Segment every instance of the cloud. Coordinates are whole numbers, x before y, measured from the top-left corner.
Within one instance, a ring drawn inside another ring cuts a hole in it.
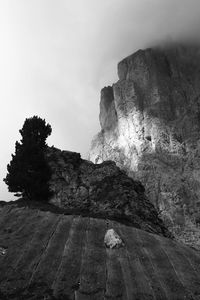
[[[199,40],[199,28],[200,4],[199,0],[78,0],[62,0],[58,1],[50,0],[12,0],[6,1],[0,0],[0,79],[1,87],[0,91],[1,107],[0,125],[1,147],[0,157],[1,162],[0,181],[6,174],[6,165],[9,161],[14,150],[15,141],[20,139],[18,131],[22,126],[25,119],[36,114],[44,118],[52,125],[53,131],[48,143],[61,148],[78,151],[84,155],[88,151],[91,138],[99,129],[98,117],[99,113],[99,99],[100,89],[105,85],[111,84],[117,80],[117,63],[122,59],[140,48],[144,48],[169,37],[174,40],[181,39],[190,39]],[[8,199],[12,196],[6,195],[6,186],[2,184],[0,198]]]

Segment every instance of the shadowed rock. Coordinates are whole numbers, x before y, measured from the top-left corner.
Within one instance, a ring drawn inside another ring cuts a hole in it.
[[[119,299],[123,300],[166,299],[200,299],[200,276],[199,272],[200,258],[199,253],[172,240],[158,235],[151,234],[139,229],[124,225],[114,221],[109,221],[89,217],[71,216],[42,211],[39,206],[32,208],[15,202],[15,203],[0,205],[0,244],[7,249],[6,255],[0,257],[0,300],[43,299],[60,300],[73,299],[86,300]],[[104,247],[104,237],[108,228],[112,228],[124,242],[124,247],[111,249]]]
[[[54,192],[54,197],[51,199],[51,203],[72,213],[96,216],[109,219],[114,219],[126,224],[140,228],[150,232],[161,234],[165,236],[170,236],[170,234],[159,217],[157,212],[152,204],[147,198],[144,193],[144,188],[140,182],[134,180],[128,176],[116,166],[115,162],[107,161],[100,164],[94,164],[86,160],[82,160],[79,153],[67,151],[62,151],[55,148],[50,148],[48,154],[48,161],[52,170],[51,190]]]

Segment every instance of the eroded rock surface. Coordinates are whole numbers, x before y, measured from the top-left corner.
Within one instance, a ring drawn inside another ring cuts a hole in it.
[[[111,87],[104,88],[101,94],[100,111],[100,121],[102,130],[93,140],[90,152],[90,160],[96,163],[100,163],[107,160],[113,160],[122,169],[135,179],[140,180],[144,186],[148,197],[159,211],[167,222],[172,224],[184,225],[186,215],[194,216],[199,211],[200,203],[200,48],[195,46],[181,46],[173,45],[163,48],[157,48],[141,50],[126,58],[118,64],[119,81]]]
[[[0,205],[0,244],[7,249],[6,255],[0,257],[0,300],[28,300],[32,299],[71,300],[98,300],[107,299],[118,300],[136,299],[140,300],[149,299],[161,300],[174,299],[200,299],[200,275],[199,271],[200,261],[199,253],[172,240],[112,221],[100,219],[52,213],[48,211],[41,211],[39,207],[31,208],[16,202],[11,204]],[[113,228],[120,236],[124,243],[124,247],[111,249],[104,247],[104,237],[108,228]]]
[[[69,211],[81,214],[89,215],[118,220],[129,225],[166,236],[170,236],[169,232],[164,225],[153,205],[144,194],[144,188],[140,182],[134,180],[128,176],[116,166],[115,162],[107,161],[100,164],[95,164],[86,160],[82,160],[79,153],[64,151],[54,148],[49,148],[48,160],[52,170],[51,190],[53,191],[54,195],[50,202]]]

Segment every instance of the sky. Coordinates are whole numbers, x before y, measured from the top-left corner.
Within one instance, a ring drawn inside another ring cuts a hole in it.
[[[22,127],[25,119],[37,115],[46,120],[52,127],[52,135],[48,138],[47,143],[61,149],[80,152],[83,158],[87,157],[92,138],[100,130],[99,121],[99,110],[100,90],[105,86],[111,85],[118,80],[117,73],[117,62],[139,49],[148,47],[161,41],[193,38],[195,40],[199,39],[200,0],[64,0],[0,0],[0,132],[1,145],[0,150],[0,200],[13,200],[15,196],[7,191],[7,187],[3,181],[6,174],[6,166],[10,161],[15,149],[15,142],[20,139],[19,131]]]

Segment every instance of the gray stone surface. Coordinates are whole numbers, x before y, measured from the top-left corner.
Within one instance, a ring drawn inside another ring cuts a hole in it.
[[[161,213],[162,217],[173,224],[184,225],[186,215],[194,216],[199,210],[200,204],[200,48],[192,45],[187,46],[173,45],[163,48],[159,47],[151,49],[140,50],[121,61],[118,65],[119,80],[112,87],[114,97],[109,102],[109,106],[107,110],[104,104],[107,100],[106,88],[111,95],[111,87],[104,88],[101,95],[100,116],[102,130],[95,136],[92,142],[89,159],[97,164],[107,160],[112,160],[131,177],[141,181],[145,188],[147,196]]]
[[[153,205],[144,194],[144,188],[140,182],[134,180],[126,175],[126,173],[116,166],[115,162],[107,161],[100,164],[95,164],[86,160],[82,160],[79,153],[64,151],[54,148],[50,148],[48,154],[48,159],[52,172],[52,179],[50,185],[54,195],[51,200],[51,203],[59,207],[68,211],[68,213],[73,213],[88,216],[94,216],[106,219],[113,219],[132,226],[151,232],[167,236],[171,235],[164,225]]]
[[[106,299],[119,300],[136,299],[140,300],[149,299],[161,300],[181,299],[199,299],[200,293],[200,275],[199,271],[200,259],[199,253],[170,239],[112,221],[108,221],[96,218],[67,215],[49,212],[47,207],[43,204],[41,209],[38,203],[35,208],[33,203],[16,201],[17,202],[0,204],[0,244],[7,248],[7,254],[0,257],[0,300],[40,300],[44,299],[53,300],[99,300]],[[109,227],[119,234],[124,243],[123,247],[110,249],[105,247],[104,236]]]

